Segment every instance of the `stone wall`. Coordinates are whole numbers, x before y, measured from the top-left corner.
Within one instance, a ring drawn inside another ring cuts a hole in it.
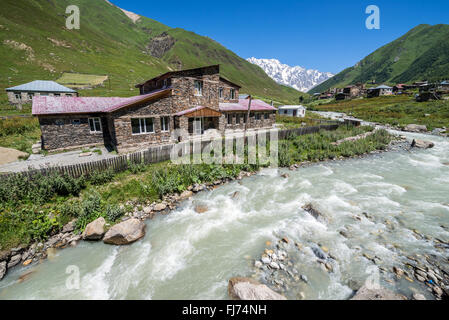
[[[108,126],[105,118],[97,114],[91,114],[89,115],[59,115],[40,116],[38,117],[42,134],[42,148],[45,150],[53,151],[65,149],[71,149],[86,146],[103,145],[105,140],[104,138],[105,128]],[[88,121],[89,117],[101,117],[103,132],[91,132]],[[73,120],[79,120],[80,124],[74,124]]]
[[[273,112],[251,112],[250,115],[247,129],[258,128],[268,128],[272,127],[275,123],[276,119],[276,114]],[[228,130],[241,130],[245,129],[244,116],[248,114],[245,112],[226,112],[225,115],[231,115],[232,119],[231,124],[229,124],[226,116],[225,117],[224,128]],[[260,120],[256,120],[256,113],[260,114]],[[240,117],[240,123],[237,123],[237,115],[241,116]],[[266,120],[264,116],[268,113],[270,117]]]
[[[45,96],[43,95],[52,96],[58,95],[62,97],[65,96],[74,96],[78,95],[74,93],[50,93],[30,92],[26,92],[8,91],[7,93],[9,102],[12,104],[27,104],[32,102],[32,97]],[[21,97],[21,99],[16,99],[15,94],[19,93]]]
[[[116,148],[118,152],[127,152],[137,150],[150,145],[167,143],[171,142],[171,132],[174,128],[173,105],[172,96],[167,96],[146,104],[137,106],[124,108],[112,113],[110,117],[112,122],[110,126],[113,127],[115,134],[112,135]],[[134,134],[132,132],[131,118],[152,118],[154,126],[154,133]],[[170,132],[162,132],[161,127],[161,117],[163,117],[167,115],[170,119],[169,126]]]

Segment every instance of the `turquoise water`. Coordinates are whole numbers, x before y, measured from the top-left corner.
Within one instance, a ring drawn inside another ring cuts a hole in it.
[[[143,240],[127,247],[113,247],[98,243],[81,242],[77,247],[57,251],[56,255],[40,264],[11,270],[0,284],[0,299],[227,299],[227,280],[234,276],[252,276],[254,260],[260,258],[267,240],[274,242],[284,236],[303,245],[304,249],[300,252],[291,251],[295,259],[295,268],[309,279],[309,283],[291,287],[286,295],[294,299],[300,291],[308,299],[347,299],[352,293],[349,284],[351,280],[364,281],[372,271],[380,266],[388,269],[400,262],[404,255],[429,253],[441,256],[446,253],[435,248],[431,241],[419,240],[413,235],[413,228],[433,238],[449,240],[449,234],[441,225],[449,226],[449,140],[431,136],[424,137],[437,143],[434,149],[426,150],[391,152],[360,159],[332,162],[301,168],[296,171],[266,169],[255,176],[227,184],[213,191],[200,193],[169,214],[147,221],[147,234]],[[326,246],[335,258],[334,273],[323,272],[310,247],[318,243]],[[419,284],[405,281],[390,283],[386,281],[390,275],[380,275],[382,285],[407,294],[415,290],[422,290]],[[300,208],[311,201],[327,218],[327,223],[321,223]],[[66,273],[68,265],[79,268],[79,289],[69,289],[66,284],[71,275]],[[193,210],[196,204],[205,204],[209,209],[208,213],[198,214]],[[381,261],[376,265],[364,258],[363,253],[379,257]],[[351,236],[347,239],[338,233],[344,229]],[[24,281],[19,281],[20,275],[32,272]],[[372,221],[363,217],[363,211],[372,216]],[[285,172],[289,174],[288,180],[279,176]],[[236,191],[240,192],[237,198],[230,197]],[[407,134],[408,138],[425,136]]]

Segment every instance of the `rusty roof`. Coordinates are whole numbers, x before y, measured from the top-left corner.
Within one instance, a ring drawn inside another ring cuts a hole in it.
[[[32,115],[38,115],[63,114],[96,113],[104,113],[116,111],[121,108],[152,100],[160,97],[167,93],[171,92],[171,88],[152,92],[148,94],[126,98],[118,97],[61,97],[41,96],[33,98],[32,109]]]

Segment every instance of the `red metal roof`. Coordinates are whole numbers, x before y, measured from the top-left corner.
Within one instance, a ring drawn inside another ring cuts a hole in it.
[[[65,114],[90,113],[98,113],[111,112],[130,105],[152,99],[161,95],[163,93],[168,92],[172,89],[166,89],[162,90],[158,90],[148,94],[126,98],[116,97],[63,97],[45,96],[33,97],[32,112],[33,115]]]
[[[220,103],[219,105],[220,111],[226,112],[229,111],[247,111],[248,109],[249,99],[239,99],[239,103]],[[251,105],[250,111],[276,111],[276,108],[260,100],[252,100]]]

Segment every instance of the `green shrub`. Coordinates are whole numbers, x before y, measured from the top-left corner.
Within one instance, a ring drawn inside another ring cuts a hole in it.
[[[98,192],[94,191],[89,194],[81,203],[80,213],[77,220],[76,225],[76,230],[83,231],[88,224],[93,221],[102,216],[101,207],[101,198]]]
[[[96,185],[101,185],[106,183],[112,181],[115,175],[115,172],[111,169],[107,169],[109,170],[99,171],[95,171],[89,175],[88,179],[91,184]]]
[[[108,221],[113,222],[114,222],[123,216],[125,213],[124,209],[117,205],[108,205],[106,208],[106,217]]]

